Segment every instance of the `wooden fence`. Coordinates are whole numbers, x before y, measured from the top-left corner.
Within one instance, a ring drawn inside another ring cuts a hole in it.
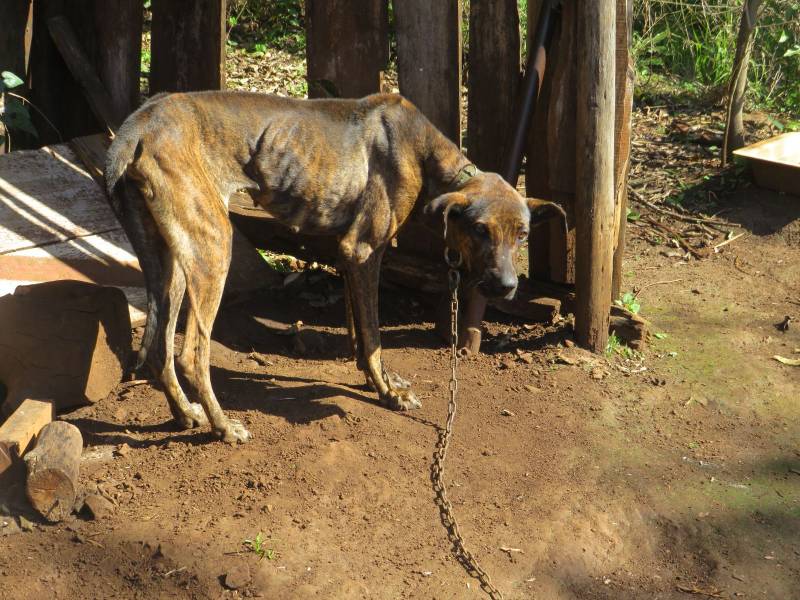
[[[540,226],[531,238],[530,273],[535,278],[563,284],[566,295],[577,284],[576,312],[591,330],[606,329],[597,319],[608,321],[608,306],[619,291],[625,217],[625,184],[628,158],[632,88],[630,53],[631,0],[599,0],[591,5],[565,0],[548,52],[548,63],[528,144],[526,179],[527,195],[555,199],[568,210],[570,227],[566,237],[555,223]],[[462,61],[462,0],[393,0],[399,91],[417,105],[455,143],[462,144],[462,85],[467,87],[466,152],[483,170],[500,170],[510,130],[521,69],[519,17],[516,0],[470,0],[468,58]],[[5,0],[0,5],[3,38],[0,47],[0,68],[26,74],[27,93],[55,127],[33,115],[43,144],[103,130],[61,56],[47,27],[51,17],[64,14],[109,95],[114,116],[120,121],[139,104],[143,0]],[[389,0],[306,0],[307,67],[310,95],[319,95],[333,87],[342,97],[356,97],[379,91],[389,59]],[[150,92],[225,88],[225,0],[152,0]],[[441,242],[412,223],[400,234],[399,251],[440,262]],[[611,147],[611,197],[603,191],[604,162],[580,150],[591,147],[597,152]],[[528,32],[533,32],[543,0],[528,0]],[[615,107],[592,99],[605,88],[611,89]],[[596,350],[606,342],[603,333],[581,339]],[[575,226],[584,227],[589,246],[582,245]],[[581,188],[575,183],[589,179],[598,185]],[[600,81],[588,71],[590,67],[605,74]]]

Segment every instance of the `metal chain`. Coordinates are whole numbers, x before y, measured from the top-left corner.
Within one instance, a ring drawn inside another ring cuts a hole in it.
[[[503,600],[503,595],[492,583],[489,575],[480,565],[475,557],[466,547],[453,512],[453,507],[448,498],[444,478],[444,468],[446,456],[452,434],[453,423],[457,407],[456,403],[458,348],[458,289],[460,278],[458,268],[461,264],[460,253],[454,259],[446,249],[445,258],[448,265],[448,281],[451,294],[451,354],[450,358],[451,374],[449,389],[448,413],[445,428],[440,432],[434,454],[431,470],[431,479],[436,496],[435,500],[440,512],[440,518],[446,529],[456,557],[468,574],[479,580],[482,588],[492,600]]]

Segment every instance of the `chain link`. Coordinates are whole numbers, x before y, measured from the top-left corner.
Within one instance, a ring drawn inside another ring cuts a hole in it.
[[[436,503],[439,508],[441,521],[447,530],[448,538],[452,544],[456,558],[470,575],[478,579],[483,589],[492,600],[503,600],[503,595],[492,583],[489,575],[480,565],[476,558],[466,547],[447,494],[447,490],[444,481],[444,469],[446,456],[452,434],[452,429],[457,407],[456,396],[458,385],[457,374],[458,352],[458,313],[459,309],[458,290],[460,275],[458,268],[461,264],[460,253],[454,259],[446,249],[445,258],[448,265],[448,281],[451,294],[451,353],[450,357],[451,375],[449,391],[448,413],[445,428],[441,430],[434,453],[433,463],[431,469],[431,478],[436,497]]]

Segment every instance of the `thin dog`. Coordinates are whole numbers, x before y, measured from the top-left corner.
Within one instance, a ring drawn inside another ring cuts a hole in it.
[[[240,92],[198,92],[155,96],[124,121],[109,150],[105,174],[110,203],[133,245],[146,280],[148,317],[136,368],[148,363],[161,382],[176,422],[185,429],[210,422],[215,434],[228,443],[245,442],[250,435],[241,423],[225,416],[216,399],[210,380],[210,336],[231,259],[232,229],[227,210],[230,195],[245,190],[259,206],[295,231],[338,237],[338,268],[344,278],[348,333],[357,364],[386,406],[399,411],[421,406],[407,381],[383,368],[378,313],[379,270],[384,251],[422,197],[428,200],[423,212],[446,226],[446,246],[462,254],[464,284],[476,286],[486,297],[513,296],[518,282],[513,259],[533,220],[564,211],[550,202],[523,198],[497,174],[481,172],[409,102],[400,96],[379,94],[353,100],[303,100]],[[175,358],[174,341],[178,313],[185,294],[188,298],[185,339],[180,355]],[[176,365],[184,375],[196,404],[189,401],[177,379]]]

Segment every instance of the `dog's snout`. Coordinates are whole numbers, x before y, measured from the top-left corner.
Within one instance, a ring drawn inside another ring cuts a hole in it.
[[[480,287],[483,294],[489,297],[503,297],[507,298],[511,296],[515,293],[517,286],[517,279],[516,274],[507,272],[490,271],[487,276],[483,281]]]

